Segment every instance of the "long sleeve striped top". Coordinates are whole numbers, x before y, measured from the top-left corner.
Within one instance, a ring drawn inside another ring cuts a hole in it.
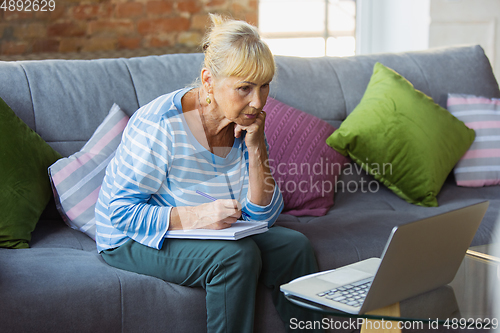
[[[260,206],[247,200],[249,162],[247,149],[243,136],[234,140],[234,146],[225,158],[213,154],[202,146],[195,138],[186,122],[182,109],[181,99],[189,88],[161,96],[139,109],[131,118],[123,133],[123,137],[114,157],[107,167],[106,172],[96,205],[96,240],[98,252],[118,247],[130,239],[153,248],[160,249],[165,239],[164,237],[169,227],[170,211],[173,207],[199,205],[211,201],[195,192],[199,190],[218,199],[239,199],[247,220],[267,221],[271,227],[284,207],[281,192],[276,184],[270,205]]]

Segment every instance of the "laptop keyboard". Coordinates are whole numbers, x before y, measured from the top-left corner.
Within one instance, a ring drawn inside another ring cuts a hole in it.
[[[348,305],[355,307],[360,307],[363,303],[369,288],[374,278],[369,278],[362,280],[356,282],[319,293],[317,296],[321,297]]]

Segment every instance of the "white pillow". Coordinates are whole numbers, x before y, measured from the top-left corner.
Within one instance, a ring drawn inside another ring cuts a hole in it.
[[[450,113],[465,123],[466,126],[475,130],[476,136],[474,141],[468,150],[455,167],[454,170],[457,185],[467,187],[478,187],[496,185],[500,185],[500,99],[496,98],[489,98],[471,95],[449,94],[448,97],[447,107]]]
[[[122,111],[118,105],[114,104],[106,117],[83,148],[78,152],[66,158],[60,159],[48,168],[57,207],[65,222],[72,228],[83,232],[95,240],[95,205],[104,176],[106,167],[113,157],[120,142],[123,131],[130,118]]]

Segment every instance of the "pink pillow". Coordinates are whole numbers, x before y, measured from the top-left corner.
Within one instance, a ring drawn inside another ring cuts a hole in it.
[[[122,137],[122,133],[130,118],[115,103],[104,120],[81,150],[68,157],[60,159],[48,168],[57,207],[64,221],[72,228],[83,232],[95,240],[95,206],[103,179],[105,175],[105,170],[108,164],[113,157]]]
[[[312,115],[294,108],[269,97],[263,109],[267,114],[266,118],[265,131],[269,146],[269,162],[272,174],[282,193],[284,201],[284,213],[296,216],[324,216],[334,204],[335,185],[337,178],[345,164],[349,163],[349,159],[340,154],[326,144],[326,140],[336,129],[324,121]]]
[[[458,162],[454,169],[454,173],[457,185],[467,187],[480,187],[485,186],[500,185],[500,99],[496,98],[489,98],[471,95],[457,94],[448,94],[447,108],[450,113],[460,120],[464,122],[466,126],[475,130],[476,136],[474,141],[466,153]]]

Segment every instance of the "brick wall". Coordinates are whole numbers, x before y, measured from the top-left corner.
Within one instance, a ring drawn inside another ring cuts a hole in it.
[[[64,53],[130,50],[186,46],[194,48],[198,46],[206,27],[209,23],[208,12],[225,14],[235,18],[244,20],[257,25],[258,0],[130,0],[55,0],[55,9],[45,12],[32,10],[28,11],[14,7],[12,0],[0,0],[0,36],[0,60],[2,56],[23,55],[41,53]],[[23,7],[34,0],[15,0],[18,6],[23,1]],[[39,5],[48,0],[38,0]]]

